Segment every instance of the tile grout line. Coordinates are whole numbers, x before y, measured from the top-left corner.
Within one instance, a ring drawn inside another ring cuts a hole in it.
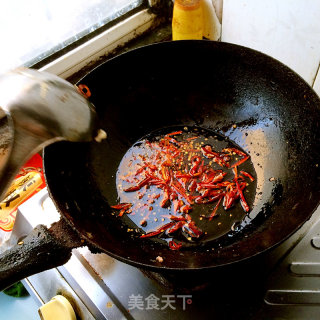
[[[319,63],[316,73],[312,82],[312,88],[314,88],[315,83],[318,76],[319,75],[320,77],[320,63]]]
[[[221,21],[219,21],[221,26],[220,33],[220,37],[219,41],[221,42],[222,40],[222,36],[223,20],[223,12],[224,4],[224,0],[220,0],[222,1],[221,8]],[[215,10],[216,12],[216,7]],[[217,15],[217,12],[216,13]]]

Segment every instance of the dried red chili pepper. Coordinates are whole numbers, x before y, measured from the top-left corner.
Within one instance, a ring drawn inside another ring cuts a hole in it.
[[[167,207],[169,204],[170,197],[168,192],[167,189],[164,193],[163,198],[161,201],[160,206],[163,208]]]
[[[189,185],[188,187],[188,191],[190,192],[194,192],[195,191],[197,187],[197,183],[196,180],[192,180]]]
[[[192,209],[193,208],[189,205],[185,205],[181,207],[180,210],[182,213],[189,213]]]
[[[172,215],[168,217],[170,218],[170,219],[174,221],[187,221],[187,219],[185,217],[181,216],[174,216]]]
[[[228,161],[227,163],[223,158],[226,155],[222,155],[216,152],[212,151],[212,149],[210,145],[206,145],[201,148],[201,150],[203,154],[206,158],[211,159],[219,165],[223,167],[229,167]]]
[[[215,202],[224,196],[224,193],[221,193],[219,194],[206,197],[201,196],[196,198],[195,201],[198,204],[205,204]]]
[[[219,173],[212,179],[212,183],[214,183],[221,182],[224,178],[227,173],[225,172],[221,172]]]
[[[175,200],[173,201],[174,205],[174,213],[177,213],[184,204],[185,203],[181,200]]]
[[[246,201],[246,200],[242,191],[238,183],[238,181],[236,181],[236,182],[240,196],[240,202],[243,208],[246,212],[249,212],[250,210],[250,208]]]
[[[233,168],[240,165],[246,161],[251,157],[247,155],[247,154],[235,148],[226,148],[221,151],[223,152],[228,152],[230,154],[234,153],[242,157],[244,157],[238,161],[231,166]]]
[[[132,204],[130,203],[123,203],[116,205],[110,207],[114,209],[120,210],[119,214],[120,218],[125,212],[130,213],[132,213],[127,211],[132,207]]]
[[[255,180],[252,175],[251,175],[247,172],[244,171],[240,171],[240,173],[247,177],[253,182]]]
[[[226,194],[225,195],[223,199],[223,205],[225,209],[226,210],[230,209],[234,204],[235,202],[239,197],[239,195],[236,188],[231,185],[230,184],[227,188]]]
[[[191,137],[184,140],[188,141],[191,141],[196,139],[200,137],[196,136],[195,137]]]
[[[134,186],[124,189],[125,192],[131,192],[140,190],[143,186],[147,185],[148,183],[152,178],[150,176],[148,177],[147,177],[141,181],[135,186]]]
[[[175,189],[189,204],[193,204],[193,202],[190,196],[188,196],[186,192],[184,190],[183,186],[176,180],[177,181],[172,181],[171,185],[175,188]]]
[[[222,198],[221,196],[218,202],[214,208],[212,212],[209,217],[209,221],[211,221],[213,218],[214,217],[216,216],[218,208],[222,199]]]
[[[236,167],[233,169],[235,177],[235,181],[239,195],[240,195],[240,202],[243,208],[247,213],[250,209],[243,194],[243,193],[238,181],[238,176],[237,167]]]
[[[126,209],[131,207],[133,205],[130,203],[119,203],[121,204],[111,206],[111,208],[118,209]]]
[[[193,176],[196,174],[201,162],[201,158],[199,156],[195,156],[191,158],[191,162],[193,162],[193,166],[190,168],[189,173],[192,177]]]
[[[162,166],[161,171],[162,177],[165,182],[169,182],[171,178],[171,175],[169,170],[168,167],[164,166]]]
[[[177,199],[178,197],[177,193],[171,190],[170,191],[170,200],[172,200],[172,201]]]
[[[178,178],[186,178],[190,179],[194,177],[193,176],[189,174],[186,174],[179,173],[175,174],[175,177]]]
[[[145,169],[148,168],[152,170],[153,171],[157,170],[157,167],[154,165],[147,163],[146,162],[143,166],[136,171],[135,176],[139,175],[140,173],[144,172]]]
[[[247,156],[242,159],[238,161],[231,166],[232,168],[236,167],[240,165],[249,159],[249,156]]]
[[[175,232],[182,228],[186,223],[185,221],[180,221],[176,223],[175,223],[174,227],[173,225],[170,229],[168,229],[167,233],[170,234]]]
[[[167,136],[178,135],[182,134],[183,131],[174,131],[176,132],[172,132],[168,134],[165,135]]]
[[[244,157],[248,155],[243,152],[235,148],[225,148],[221,151],[223,152],[231,154],[234,153],[238,155]]]
[[[166,224],[165,225],[160,227],[156,230],[151,232],[149,232],[140,236],[140,238],[146,238],[155,236],[163,232],[171,227],[175,224],[175,222],[171,222]]]
[[[189,221],[188,223],[182,226],[182,229],[190,235],[191,237],[198,238],[203,234],[202,230],[201,230],[195,225],[194,221]]]
[[[83,84],[80,84],[78,85],[77,86],[81,94],[87,98],[89,98],[91,96],[91,92],[89,88],[87,88],[89,87]]]
[[[146,147],[150,149],[145,155],[138,155],[133,157],[134,161],[141,160],[140,164],[135,164],[140,166],[136,171],[129,174],[123,180],[135,184],[122,191],[128,192],[137,191],[144,187],[154,186],[160,189],[162,197],[157,204],[163,208],[171,208],[176,215],[166,216],[171,222],[140,237],[144,238],[156,236],[167,230],[167,234],[171,234],[181,229],[193,238],[198,238],[204,233],[198,228],[188,213],[192,210],[194,204],[206,204],[215,203],[210,215],[206,218],[211,220],[217,215],[217,211],[222,201],[225,210],[230,209],[239,199],[244,211],[248,212],[250,208],[245,199],[243,191],[246,186],[245,178],[254,179],[248,172],[241,171],[242,176],[237,174],[237,167],[249,159],[249,155],[236,148],[226,148],[219,152],[214,151],[210,145],[203,146],[193,141],[199,137],[187,138],[183,140],[175,135],[181,135],[184,131],[175,131],[166,135],[158,141],[146,141]],[[144,201],[149,203],[143,210],[154,210],[150,205],[161,196],[158,193],[157,198],[148,196]],[[233,180],[224,180],[230,167],[234,170],[235,174]],[[240,156],[240,160],[231,165],[229,164],[235,155]],[[119,208],[121,216],[131,208]],[[211,166],[213,162],[224,168],[218,170]],[[138,193],[137,198],[141,199],[146,191]],[[140,180],[135,177],[139,175]]]
[[[171,240],[170,242],[169,240],[169,246],[171,250],[181,250],[179,249],[183,246],[182,245],[181,243],[177,244],[175,241]]]

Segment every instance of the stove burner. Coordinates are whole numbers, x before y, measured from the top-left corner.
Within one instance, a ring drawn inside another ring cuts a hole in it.
[[[195,276],[192,272],[166,273],[161,274],[148,270],[141,270],[116,260],[104,254],[93,254],[86,248],[75,249],[69,263],[61,267],[43,272],[23,280],[28,290],[37,300],[39,304],[46,303],[54,296],[61,293],[73,301],[79,319],[174,319],[257,319],[317,319],[320,312],[320,292],[319,288],[320,264],[319,244],[320,220],[320,212],[318,209],[309,221],[289,239],[274,250],[244,262],[204,272]],[[13,233],[10,239],[13,243],[26,234],[39,222],[47,224],[60,219],[48,196],[47,191],[44,189],[20,207]]]

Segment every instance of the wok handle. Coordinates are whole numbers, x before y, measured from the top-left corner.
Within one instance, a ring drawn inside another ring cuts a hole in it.
[[[61,220],[48,229],[43,225],[36,226],[30,234],[21,242],[9,250],[3,252],[0,256],[0,291],[1,291],[18,281],[32,275],[48,269],[62,265],[70,259],[71,255],[72,249],[83,244],[79,236],[64,222]]]

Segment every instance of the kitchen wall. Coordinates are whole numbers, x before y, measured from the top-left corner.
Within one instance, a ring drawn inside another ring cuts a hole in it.
[[[267,54],[281,61],[299,74],[320,94],[320,76],[318,73],[320,58],[320,1],[306,0],[224,0],[222,14],[222,27],[221,40],[223,41],[237,44],[252,48]]]

